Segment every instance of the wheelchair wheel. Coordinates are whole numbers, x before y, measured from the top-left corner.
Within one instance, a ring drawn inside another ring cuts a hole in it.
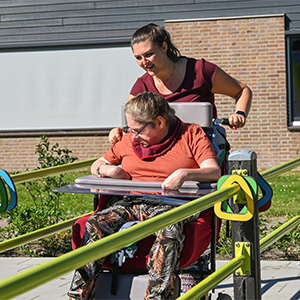
[[[227,295],[229,294],[224,294],[220,292],[218,295],[219,296],[215,299],[218,300],[232,300],[231,296]]]

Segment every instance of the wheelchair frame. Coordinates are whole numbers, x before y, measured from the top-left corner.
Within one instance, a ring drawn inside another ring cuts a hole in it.
[[[178,275],[182,278],[181,281],[189,276],[192,279],[189,281],[194,281],[191,287],[215,271],[216,267],[216,253],[217,231],[217,219],[215,214],[213,212],[212,225],[212,234],[210,246],[198,259],[192,266],[187,267],[183,269],[178,270]],[[170,103],[170,106],[174,108],[176,112],[176,115],[184,121],[188,121],[190,123],[198,123],[204,130],[208,130],[210,133],[210,138],[214,138],[214,134],[211,130],[213,126],[212,111],[212,105],[209,103]],[[99,196],[95,194],[94,199],[94,208],[98,207]],[[125,118],[122,106],[122,119],[123,125],[126,125]],[[226,164],[226,158],[228,155],[227,149],[223,149],[225,155],[224,158]],[[177,291],[176,298],[182,293],[181,289]],[[182,284],[178,284],[178,289],[180,285],[182,288]],[[201,299],[207,299],[207,295],[205,297]],[[194,279],[197,277],[196,281]]]

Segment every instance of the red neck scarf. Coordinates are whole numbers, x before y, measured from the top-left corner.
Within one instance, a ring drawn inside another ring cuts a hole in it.
[[[179,137],[182,130],[182,121],[177,117],[176,116],[176,120],[170,128],[168,133],[164,139],[159,143],[148,147],[144,147],[137,141],[135,139],[132,143],[132,147],[135,153],[141,160],[145,160],[150,158],[154,158],[159,156],[170,150]]]

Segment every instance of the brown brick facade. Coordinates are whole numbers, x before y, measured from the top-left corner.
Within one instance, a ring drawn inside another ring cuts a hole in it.
[[[258,169],[264,169],[269,168],[297,157],[300,155],[300,133],[289,131],[287,125],[287,95],[284,15],[275,17],[245,18],[229,19],[166,23],[166,29],[172,34],[174,44],[181,50],[183,55],[199,58],[203,58],[216,64],[232,76],[249,85],[253,93],[253,102],[251,111],[244,129],[235,131],[227,129],[228,136],[232,149],[249,149],[255,151],[258,157]],[[230,113],[234,112],[234,100],[225,96],[216,95],[216,103],[219,117],[228,117]]]
[[[34,154],[36,145],[40,142],[40,137],[28,137],[26,138],[0,138],[0,168],[9,171],[25,171],[26,169],[33,170],[38,164],[37,158],[38,156]],[[81,160],[99,157],[109,149],[109,144],[107,136],[72,136],[70,137],[50,137],[49,140],[51,144],[59,143],[59,149],[67,148],[73,152],[73,155],[77,156]]]
[[[184,55],[199,58],[203,58],[216,64],[234,77],[248,84],[253,92],[253,104],[245,129],[234,131],[227,128],[228,136],[232,149],[250,149],[256,152],[258,156],[258,169],[266,169],[300,156],[300,132],[292,132],[287,129],[287,103],[284,16],[275,17],[246,18],[177,22],[166,22],[166,28],[171,34],[174,42]],[[37,157],[34,153],[35,145],[39,143],[39,138],[28,137],[24,138],[0,138],[0,168],[10,171],[23,171],[27,169],[32,169],[37,166]],[[50,137],[51,143],[59,143],[61,147],[67,147],[81,160],[100,156],[108,149],[109,144],[106,136],[73,136],[71,137]],[[234,110],[234,101],[227,97],[217,95],[216,100],[219,117],[228,117]]]

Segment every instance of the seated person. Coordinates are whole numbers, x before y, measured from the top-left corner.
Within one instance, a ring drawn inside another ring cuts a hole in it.
[[[153,93],[145,92],[136,96],[126,104],[125,111],[128,127],[121,140],[112,146],[110,150],[92,164],[91,170],[92,174],[107,177],[140,181],[162,181],[162,190],[167,192],[171,190],[179,190],[184,181],[211,182],[217,181],[221,174],[211,143],[200,126],[196,124],[190,124],[184,123],[176,116],[174,111],[163,97]],[[148,263],[149,280],[144,299],[168,299],[172,296],[174,276],[179,264],[179,259],[184,240],[183,225],[187,222],[195,221],[201,213],[197,213],[185,220],[163,229],[156,233],[156,238],[150,252]],[[129,221],[142,221],[172,209],[171,205],[158,205],[139,203],[126,206],[116,204],[96,213],[86,223],[83,245],[89,244],[103,237],[114,233],[125,223]],[[75,271],[74,277],[68,295],[73,299],[93,299],[95,281],[103,263],[104,257]]]

